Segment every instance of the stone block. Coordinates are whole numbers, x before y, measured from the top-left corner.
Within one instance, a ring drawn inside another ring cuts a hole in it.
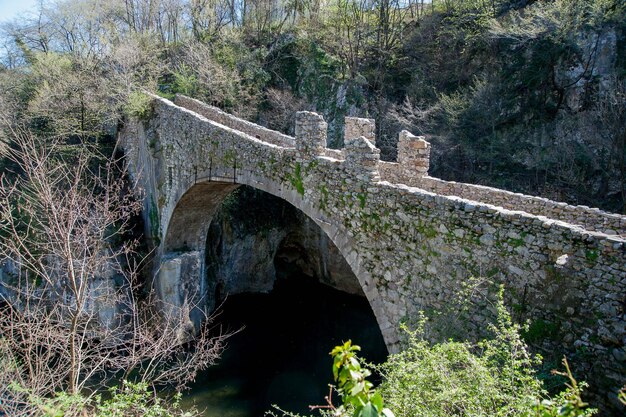
[[[327,124],[321,115],[313,112],[303,111],[299,111],[296,115],[295,138],[295,143],[296,151],[302,159],[307,160],[323,154],[326,147],[327,135]]]
[[[373,119],[362,118],[352,117],[345,117],[344,134],[344,143],[346,143],[350,140],[363,136],[368,140],[373,143],[375,143],[375,120]]]
[[[399,133],[398,148],[398,163],[402,164],[405,168],[404,176],[411,177],[411,171],[415,172],[415,176],[422,176],[428,172],[430,155],[430,143],[426,141],[423,137],[416,136],[405,130],[404,130]]]
[[[358,137],[346,140],[344,151],[346,168],[353,172],[358,176],[364,176],[376,181],[380,179],[379,171],[380,155],[380,150],[374,146],[374,144],[364,136]]]

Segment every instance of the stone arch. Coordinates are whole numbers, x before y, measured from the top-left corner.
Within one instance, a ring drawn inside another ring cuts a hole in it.
[[[226,182],[221,177],[207,177],[196,180],[177,201],[162,230],[163,238],[161,245],[161,266],[177,254],[193,253],[199,265],[197,273],[204,275],[204,252],[207,242],[207,236],[210,225],[221,204],[229,194],[243,184],[258,190],[263,191],[288,203],[313,221],[335,246],[354,274],[375,316],[386,344],[390,348],[396,344],[395,333],[388,318],[385,305],[371,276],[363,266],[363,260],[360,256],[354,242],[345,230],[343,225],[325,217],[315,206],[306,202],[295,190],[285,189],[266,178],[261,178],[255,175],[243,175],[238,178],[240,183]]]

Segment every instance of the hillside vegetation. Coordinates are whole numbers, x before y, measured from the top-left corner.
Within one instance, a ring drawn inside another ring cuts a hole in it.
[[[71,141],[107,142],[125,111],[141,111],[142,96],[136,92],[143,88],[169,96],[178,92],[198,98],[265,126],[290,133],[295,110],[318,110],[329,122],[329,146],[341,147],[344,115],[374,117],[377,123],[378,144],[385,159],[394,159],[397,132],[403,128],[425,135],[433,144],[431,175],[446,179],[485,184],[619,212],[626,209],[626,57],[626,11],[622,0],[436,0],[431,3],[420,0],[115,0],[46,1],[34,15],[4,25],[2,33],[3,55],[0,70],[0,112],[4,124],[24,123],[44,136],[62,136]]]

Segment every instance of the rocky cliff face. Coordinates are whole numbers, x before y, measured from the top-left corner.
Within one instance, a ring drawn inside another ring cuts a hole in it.
[[[229,196],[212,222],[209,230],[207,242],[206,274],[208,298],[214,298],[217,304],[228,295],[249,292],[270,292],[278,279],[300,279],[305,276],[310,276],[323,283],[349,293],[363,295],[361,287],[345,260],[331,241],[315,223],[283,200],[248,187],[241,187]]]

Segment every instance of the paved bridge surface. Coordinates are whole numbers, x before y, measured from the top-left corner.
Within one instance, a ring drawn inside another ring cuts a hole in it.
[[[165,301],[182,307],[190,302],[211,310],[216,283],[206,279],[205,263],[208,228],[223,199],[243,184],[282,198],[311,218],[328,237],[352,270],[376,317],[386,342],[392,351],[400,338],[399,323],[425,311],[452,320],[462,316],[458,310],[450,317],[457,296],[470,293],[475,302],[466,319],[467,328],[478,333],[494,315],[493,300],[500,284],[505,286],[505,298],[518,318],[532,320],[532,332],[544,340],[544,347],[557,346],[577,355],[580,367],[587,357],[592,364],[590,378],[613,388],[623,383],[626,357],[625,343],[626,273],[626,216],[477,185],[449,182],[427,176],[431,144],[405,131],[399,134],[397,163],[379,161],[379,151],[374,145],[374,120],[346,117],[344,149],[326,149],[326,124],[321,116],[310,112],[298,112],[294,138],[237,118],[198,101],[179,95],[174,102],[153,96],[151,113],[142,120],[128,120],[121,133],[131,171],[144,191],[144,210],[147,230],[157,247],[157,288]]]

